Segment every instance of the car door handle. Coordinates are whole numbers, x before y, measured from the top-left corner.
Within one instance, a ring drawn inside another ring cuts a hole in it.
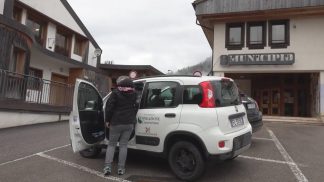
[[[175,118],[176,116],[176,114],[174,113],[166,113],[165,116],[167,118]]]

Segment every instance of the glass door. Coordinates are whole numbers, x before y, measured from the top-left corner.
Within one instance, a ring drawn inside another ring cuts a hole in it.
[[[270,108],[270,90],[268,89],[265,89],[261,90],[261,109],[263,114],[265,115],[269,115],[271,114],[270,110],[269,106]]]
[[[271,89],[271,115],[276,115],[276,116],[280,115],[280,89],[278,88],[274,89]]]

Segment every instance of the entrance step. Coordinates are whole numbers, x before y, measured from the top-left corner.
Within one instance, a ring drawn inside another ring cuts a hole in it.
[[[293,117],[275,116],[270,116],[264,115],[263,117],[263,121],[268,122],[280,122],[297,123],[314,124],[324,124],[321,120],[322,119],[311,117]]]

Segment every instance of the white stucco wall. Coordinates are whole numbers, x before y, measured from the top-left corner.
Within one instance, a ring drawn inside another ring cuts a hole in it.
[[[52,73],[55,73],[66,76],[69,76],[69,67],[65,63],[58,60],[55,60],[55,58],[52,58],[45,55],[35,48],[32,48],[30,62],[30,67],[31,67],[43,70],[43,79],[51,80],[51,77]]]
[[[6,128],[18,126],[34,124],[41,123],[54,122],[59,121],[68,120],[69,116],[67,115],[51,114],[28,113],[20,112],[6,112],[0,111],[0,128]]]
[[[228,51],[225,47],[225,35],[226,23],[219,23],[215,24],[214,28],[214,71],[222,73],[223,72],[292,72],[311,71],[315,71],[324,70],[324,36],[323,32],[324,28],[324,16],[318,16],[316,17],[304,17],[294,18],[290,19],[290,46],[285,49],[272,49],[269,47],[265,47],[264,49],[248,50],[248,48],[244,46],[243,50],[232,50]],[[295,63],[292,65],[267,65],[259,66],[261,65],[229,66],[224,66],[226,67],[220,65],[220,55],[235,54],[264,53],[279,53],[281,52],[291,52],[295,53]],[[268,37],[267,39],[267,45],[268,43]]]
[[[69,68],[66,63],[60,61],[50,57],[44,55],[34,48],[32,50],[30,62],[30,67],[38,69],[43,71],[43,79],[48,80],[52,80],[52,73],[54,73],[65,76],[69,77]],[[42,103],[47,103],[49,102],[50,90],[51,88],[47,84],[43,87],[43,91],[41,95],[42,97],[41,99]],[[25,99],[32,101],[36,98],[39,93],[36,92],[38,91],[31,90],[27,90],[27,96],[29,96]],[[28,95],[29,92],[30,95]]]
[[[89,44],[89,50],[88,61],[88,65],[90,65],[96,67],[97,65],[97,56],[96,58],[94,54],[95,48],[91,42]]]
[[[0,0],[0,14],[3,14],[4,6],[4,1],[6,0]]]
[[[73,18],[61,2],[60,0],[47,0],[43,2],[45,3],[41,3],[40,0],[19,0],[23,3],[29,6],[34,8],[36,10],[59,22],[84,36],[86,35],[84,33],[79,26],[74,20]]]

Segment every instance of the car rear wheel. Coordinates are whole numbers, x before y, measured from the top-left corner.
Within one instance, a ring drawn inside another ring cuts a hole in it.
[[[83,150],[79,152],[82,157],[87,158],[94,158],[98,157],[102,150],[102,148],[97,146],[93,146],[93,147]]]
[[[197,179],[202,175],[205,170],[205,162],[201,153],[197,147],[193,144],[189,142],[184,141],[180,141],[172,145],[172,146],[169,152],[168,159],[170,167],[175,175],[180,179],[182,180],[189,181],[193,181]]]

